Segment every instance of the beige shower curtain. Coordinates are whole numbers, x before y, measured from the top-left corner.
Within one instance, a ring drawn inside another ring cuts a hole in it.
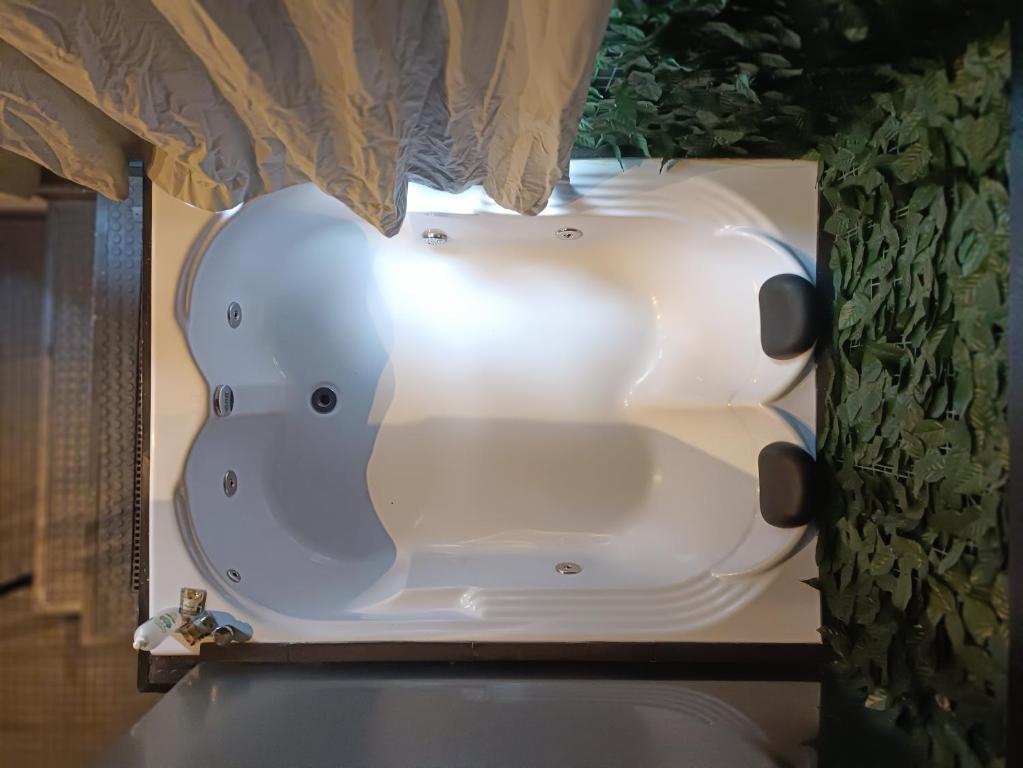
[[[218,211],[287,185],[311,180],[390,236],[399,230],[404,214],[407,182],[414,179],[452,192],[480,182],[498,204],[527,214],[540,211],[565,170],[611,0],[0,0],[0,187],[24,192],[24,165],[3,149],[109,196],[123,199],[127,192],[126,159],[136,152],[146,158],[149,177],[167,192],[199,207]]]

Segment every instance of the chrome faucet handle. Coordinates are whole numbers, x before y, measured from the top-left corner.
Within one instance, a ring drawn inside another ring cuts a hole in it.
[[[251,639],[251,634],[233,625],[223,625],[216,628],[213,633],[213,640],[219,646],[225,646],[235,642],[240,643],[245,642]]]
[[[213,633],[213,641],[219,645],[224,646],[234,642],[240,643],[250,641],[253,635],[253,628],[247,623],[236,618],[228,612],[218,611],[212,611],[217,621],[217,626]]]
[[[226,646],[232,643],[235,639],[235,629],[229,625],[218,626],[213,632],[212,637],[217,646]]]
[[[183,624],[177,631],[192,645],[215,631],[219,625],[215,617],[209,612],[204,609]]]

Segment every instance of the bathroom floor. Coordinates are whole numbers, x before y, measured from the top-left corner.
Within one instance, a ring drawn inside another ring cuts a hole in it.
[[[136,657],[129,644],[118,642],[92,646],[82,645],[80,618],[69,616],[46,616],[37,612],[28,589],[0,597],[0,741],[3,745],[0,766],[34,765],[43,768],[84,765],[105,746],[128,728],[161,698],[159,694],[139,694],[136,689]]]
[[[131,455],[134,449],[134,417],[130,408],[126,418],[107,418],[133,392],[134,360],[112,362],[113,350],[125,349],[117,329],[131,326],[138,309],[131,281],[113,277],[132,270],[131,241],[124,226],[132,210],[101,211],[99,249],[94,249],[97,207],[93,196],[80,196],[74,187],[56,187],[48,205],[41,200],[28,206],[0,200],[0,424],[0,581],[6,588],[0,597],[0,765],[80,766],[127,728],[160,698],[136,692],[136,657],[127,641],[134,623],[131,571]],[[125,248],[107,248],[115,234]],[[117,289],[118,302],[111,301],[111,285],[126,286]],[[126,464],[129,482],[117,479]],[[103,430],[93,428],[101,418],[108,424]]]

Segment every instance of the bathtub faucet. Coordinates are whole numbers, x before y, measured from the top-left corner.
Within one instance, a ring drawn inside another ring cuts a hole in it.
[[[178,633],[192,645],[206,637],[211,637],[218,646],[226,646],[233,642],[246,642],[252,638],[252,628],[245,623],[237,620],[229,614],[221,611],[211,611],[205,609],[186,622],[178,629]]]
[[[138,650],[152,651],[172,634],[176,634],[192,645],[210,636],[217,645],[224,646],[234,642],[246,642],[252,638],[253,631],[251,626],[222,611],[211,611],[206,609],[206,590],[182,588],[179,607],[165,609],[141,624],[136,630],[133,640],[133,647]]]

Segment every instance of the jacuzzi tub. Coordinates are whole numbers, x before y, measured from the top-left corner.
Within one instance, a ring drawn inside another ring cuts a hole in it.
[[[759,512],[757,457],[770,442],[805,443],[791,416],[769,406],[811,373],[810,352],[779,361],[761,351],[758,290],[770,276],[791,273],[812,279],[812,254],[791,240],[792,223],[768,215],[727,176],[765,174],[772,165],[685,164],[660,174],[656,160],[621,171],[616,162],[574,162],[571,179],[540,217],[521,217],[499,209],[475,189],[453,196],[413,187],[403,232],[389,241],[312,185],[292,187],[210,220],[188,250],[175,291],[176,322],[203,380],[203,418],[177,482],[175,525],[195,571],[177,577],[213,591],[210,599],[254,624],[258,640],[433,639],[673,639],[721,621],[757,598],[808,536],[805,529],[767,526]],[[174,591],[172,571],[156,567],[162,545],[153,537],[149,551],[158,604]]]

